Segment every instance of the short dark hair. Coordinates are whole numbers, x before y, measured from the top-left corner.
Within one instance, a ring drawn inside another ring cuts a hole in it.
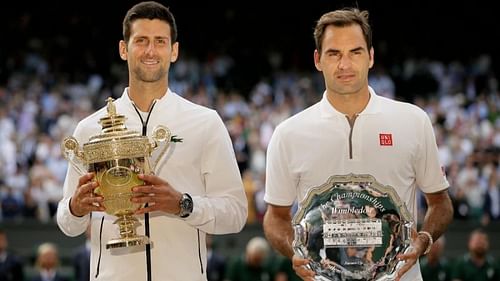
[[[368,20],[369,16],[368,11],[361,11],[356,8],[346,8],[334,11],[326,13],[319,19],[314,30],[314,37],[317,50],[321,53],[322,47],[322,41],[324,36],[324,32],[327,26],[332,25],[339,27],[343,27],[352,25],[356,24],[360,26],[362,30],[367,46],[368,50],[370,50],[372,46],[372,31]]]
[[[474,235],[479,234],[484,235],[488,237],[488,234],[486,230],[482,227],[479,227],[474,229],[470,232],[469,237],[470,238]]]
[[[123,37],[125,42],[129,42],[131,31],[131,25],[135,20],[140,19],[158,19],[166,22],[170,25],[171,33],[171,45],[177,41],[177,28],[174,16],[167,7],[157,2],[153,1],[147,1],[136,4],[128,10],[123,21]]]

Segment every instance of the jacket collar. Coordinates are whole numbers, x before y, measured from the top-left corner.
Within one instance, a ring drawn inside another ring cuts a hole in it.
[[[320,102],[320,107],[321,117],[326,118],[345,118],[345,114],[342,113],[335,109],[329,102],[327,98],[327,94],[325,90],[322,98]],[[373,89],[369,85],[368,87],[370,94],[370,99],[367,105],[364,110],[359,115],[374,114],[382,112],[382,108],[380,101],[381,97],[377,95]]]
[[[166,94],[161,97],[160,99],[156,99],[156,102],[155,107],[161,106],[159,107],[161,107],[165,106],[173,102],[173,101],[176,97],[176,94],[168,88]],[[133,107],[134,103],[130,98],[128,92],[129,87],[126,87],[123,92],[121,97],[117,100],[122,106],[129,107],[135,111]]]

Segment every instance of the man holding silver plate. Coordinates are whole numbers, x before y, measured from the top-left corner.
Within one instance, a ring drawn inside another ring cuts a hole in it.
[[[323,73],[326,89],[320,101],[278,125],[268,146],[265,200],[268,206],[264,219],[264,230],[267,238],[276,250],[292,259],[294,270],[304,280],[422,280],[418,263],[419,257],[427,253],[433,242],[445,231],[453,216],[453,210],[447,190],[449,184],[439,163],[435,138],[431,122],[425,112],[416,106],[379,96],[368,84],[368,73],[374,62],[371,28],[368,22],[368,13],[351,7],[324,14],[317,23],[314,33],[316,47],[314,58],[316,68]],[[423,222],[417,223],[417,188],[423,192],[428,207]],[[292,215],[292,205],[299,203],[297,212]]]
[[[247,221],[247,202],[229,134],[222,120],[215,111],[188,101],[170,90],[168,80],[169,67],[178,59],[179,49],[175,19],[169,9],[157,2],[148,1],[136,4],[127,13],[123,21],[123,39],[119,43],[119,56],[128,63],[129,83],[119,99],[108,98],[106,106],[79,122],[73,135],[63,141],[63,153],[70,162],[64,186],[64,197],[58,205],[57,222],[61,230],[68,236],[79,236],[91,225],[91,280],[148,280],[205,281],[207,262],[206,234],[222,234],[239,232]]]

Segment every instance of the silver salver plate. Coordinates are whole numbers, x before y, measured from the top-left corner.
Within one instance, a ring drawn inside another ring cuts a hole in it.
[[[294,232],[293,250],[296,255],[310,260],[308,267],[316,273],[315,280],[394,280],[398,269],[405,263],[395,258],[398,254],[405,253],[410,249],[411,233],[414,222],[406,206],[392,187],[378,183],[373,176],[350,174],[342,176],[333,176],[323,185],[310,189],[304,199],[300,203],[292,221]]]

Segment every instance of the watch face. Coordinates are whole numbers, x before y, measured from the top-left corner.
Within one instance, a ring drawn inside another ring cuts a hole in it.
[[[192,210],[192,205],[193,205],[191,200],[189,198],[185,198],[183,201],[183,209],[186,211],[191,212]]]
[[[186,217],[190,215],[193,209],[193,202],[191,197],[187,194],[183,194],[183,196],[180,203],[181,211],[180,216],[182,217]]]

